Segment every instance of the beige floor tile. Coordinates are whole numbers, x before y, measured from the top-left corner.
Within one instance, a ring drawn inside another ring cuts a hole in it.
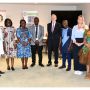
[[[30,66],[31,62],[31,58],[29,58],[28,63],[28,65],[29,69],[27,70],[22,70],[21,67],[21,60],[19,59],[15,59],[15,69],[17,70],[13,71],[7,71],[6,68],[6,64],[5,59],[0,59],[0,70],[5,71],[5,74],[0,77],[0,87],[89,87],[90,85],[90,80],[86,80],[85,77],[85,72],[84,75],[80,76],[74,75],[73,67],[72,65],[72,70],[70,72],[66,72],[65,69],[61,70],[57,69],[59,68],[54,67],[54,63],[52,66],[48,67],[44,66],[46,67],[42,68],[39,66],[38,65],[38,56],[37,58],[37,63],[35,67],[31,68]],[[45,53],[43,56],[43,64],[46,65],[48,61],[47,56]],[[59,58],[59,66],[61,65],[61,61]],[[53,62],[55,61],[53,60],[52,60]]]

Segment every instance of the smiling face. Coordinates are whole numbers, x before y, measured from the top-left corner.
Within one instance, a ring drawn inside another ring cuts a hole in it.
[[[37,25],[39,24],[39,19],[40,18],[36,17],[34,19],[34,24]]]
[[[83,24],[84,22],[84,17],[82,16],[78,16],[78,21],[77,19],[78,24]]]
[[[10,27],[11,25],[11,21],[9,19],[7,22],[7,26]]]
[[[67,28],[68,26],[68,20],[63,20],[62,24],[64,28]]]
[[[26,28],[26,21],[25,20],[21,20],[20,23],[20,27],[25,28]]]
[[[11,19],[6,19],[5,22],[5,26],[7,27],[11,27],[12,26],[12,22]]]
[[[51,21],[54,22],[57,20],[57,16],[54,14],[52,14],[51,17]]]
[[[79,16],[78,17],[77,23],[78,25],[79,30],[81,28],[85,29],[85,21],[83,16],[81,15]]]

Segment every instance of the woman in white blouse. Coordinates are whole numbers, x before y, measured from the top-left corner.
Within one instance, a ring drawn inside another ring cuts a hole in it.
[[[79,50],[83,47],[84,43],[83,44],[84,38],[85,26],[84,19],[84,18],[81,14],[79,17],[78,15],[77,25],[74,26],[72,30],[72,34],[71,38],[73,42],[73,48],[74,62],[74,70],[75,70],[74,74],[78,75],[82,75],[84,70],[85,72],[86,70],[86,66],[79,63],[79,58],[78,54]]]
[[[3,53],[4,55],[3,44],[3,37],[2,28],[0,28],[0,57]]]
[[[2,28],[0,26],[0,56],[4,54],[3,43],[3,37]],[[1,71],[0,70],[0,74],[3,74],[5,73]],[[2,75],[0,75],[0,76],[1,76]]]

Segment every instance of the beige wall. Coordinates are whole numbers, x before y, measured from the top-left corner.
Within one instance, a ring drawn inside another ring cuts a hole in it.
[[[42,24],[43,25],[45,29],[45,34],[46,32],[46,27],[48,22],[50,22],[50,18],[51,10],[76,10],[76,6],[72,5],[63,5],[59,4],[61,5],[57,4],[0,4],[0,10],[6,10],[7,17],[11,18],[13,21],[14,28],[15,26],[17,28],[19,26],[19,22],[22,17],[22,11],[28,10],[35,11],[33,10],[38,11],[39,14],[38,15],[40,19],[40,24]]]
[[[81,5],[77,6],[77,10],[82,10],[82,13],[85,18],[85,21],[87,25],[89,25],[90,19],[90,4],[79,4]]]
[[[47,23],[50,22],[50,18],[51,10],[82,10],[83,14],[85,18],[86,24],[88,25],[90,21],[90,10],[89,12],[90,8],[90,4],[0,4],[0,10],[6,10],[7,17],[11,18],[13,22],[14,27],[17,28],[19,26],[19,22],[22,17],[22,12],[26,10],[34,11],[38,11],[39,14],[38,15],[40,19],[40,24],[42,24],[43,25],[45,29],[45,34],[46,32]]]

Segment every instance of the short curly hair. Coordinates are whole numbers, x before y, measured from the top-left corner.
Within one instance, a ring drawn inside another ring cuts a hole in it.
[[[12,20],[10,18],[6,18],[4,22],[4,24],[7,28],[8,27],[7,23],[9,20],[10,24],[10,28],[12,25]]]
[[[24,22],[26,23],[27,22],[23,19],[21,19],[20,22],[20,26],[21,28],[21,23]]]

